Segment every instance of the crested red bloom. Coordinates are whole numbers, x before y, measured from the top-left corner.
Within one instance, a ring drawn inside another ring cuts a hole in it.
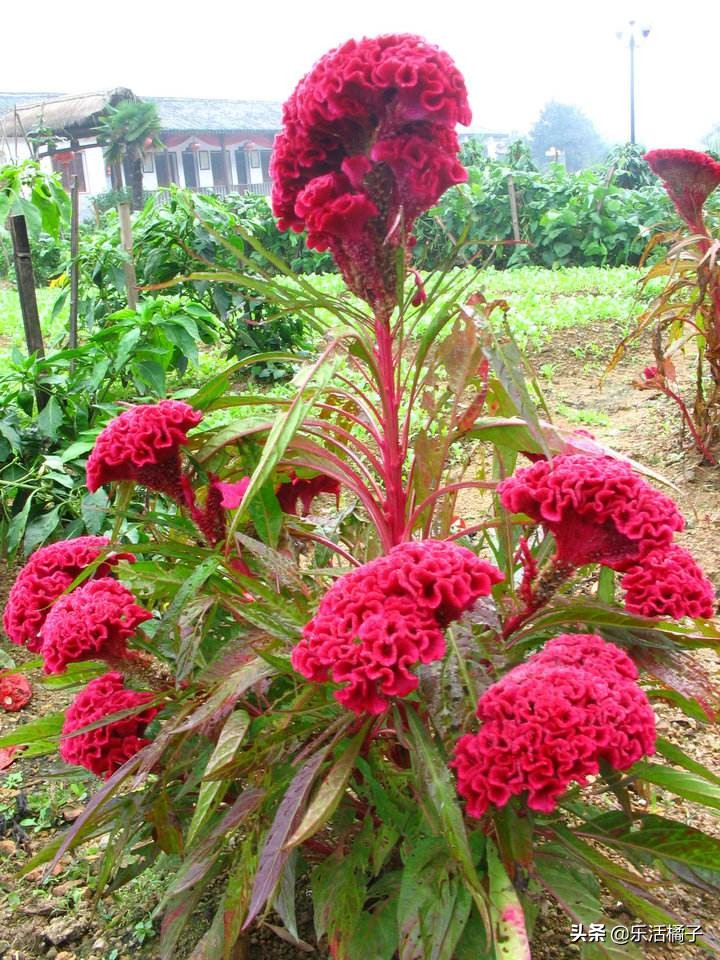
[[[625,770],[643,756],[654,752],[655,736],[654,715],[644,692],[635,683],[636,670],[625,653],[595,635],[562,635],[487,690],[479,700],[477,713],[483,724],[478,733],[460,737],[451,766],[456,769],[459,793],[467,800],[467,813],[480,818],[491,805],[502,808],[513,796],[526,795],[528,808],[549,813],[572,782],[585,786],[588,777],[598,773],[601,759],[607,761],[614,769]]]
[[[281,507],[282,511],[288,514],[305,516],[311,512],[313,499],[322,494],[329,494],[334,495],[338,507],[341,489],[339,481],[324,474],[320,474],[309,479],[293,476],[291,480],[280,485],[275,492]],[[300,502],[302,509],[298,510],[298,501]]]
[[[51,606],[87,566],[93,563],[111,542],[105,537],[86,536],[58,542],[43,547],[34,552],[19,574],[10,592],[4,613],[3,621],[6,634],[12,643],[27,646],[30,651],[38,653],[42,645],[40,632]],[[135,561],[133,553],[113,553],[107,555],[95,572],[94,577],[107,577],[111,571],[111,567],[121,560]]]
[[[77,696],[67,710],[62,731],[63,738],[60,744],[60,755],[68,763],[82,766],[99,776],[107,778],[149,742],[143,735],[147,726],[158,712],[158,707],[149,707],[125,718],[112,721],[102,726],[75,736],[68,735],[115,713],[140,707],[154,698],[152,693],[135,691],[125,687],[122,675],[116,672],[110,672],[91,681]]]
[[[652,551],[641,558],[637,564],[629,567],[619,583],[625,592],[625,606],[629,611],[649,617],[667,617],[673,619],[690,618],[710,618],[714,616],[716,605],[715,589],[689,552],[678,545],[673,544],[668,547]]]
[[[292,663],[297,672],[315,682],[331,681],[348,684],[334,694],[337,700],[357,713],[380,714],[388,705],[388,697],[406,695],[416,688],[418,681],[411,668],[420,663],[427,663],[441,658],[446,650],[442,629],[471,607],[479,597],[488,595],[503,576],[496,568],[467,549],[448,542],[428,540],[399,544],[388,553],[352,571],[337,580],[322,600],[315,616],[304,628],[303,638],[293,650]]]
[[[682,149],[659,149],[646,153],[645,159],[655,174],[660,177],[667,192],[681,217],[695,233],[704,233],[703,206],[708,197],[720,183],[720,164],[707,154],[695,151]]]
[[[184,497],[181,481],[180,447],[187,443],[187,432],[199,423],[203,414],[182,401],[164,400],[158,403],[136,406],[123,412],[109,423],[99,435],[87,463],[87,485],[91,492],[111,481],[135,481],[182,502]]]
[[[41,629],[44,669],[46,673],[62,673],[70,662],[94,659],[121,659],[127,656],[127,640],[132,637],[140,623],[152,618],[152,614],[137,605],[133,594],[129,589],[114,579],[106,577],[87,581],[70,593],[60,597],[52,607]]]
[[[400,34],[348,42],[324,56],[301,81],[284,107],[282,133],[276,138],[271,167],[273,182],[273,208],[281,229],[308,230],[308,245],[320,250],[330,249],[350,288],[373,305],[392,306],[396,295],[396,250],[409,244],[414,218],[435,203],[447,188],[468,178],[457,157],[459,147],[455,131],[456,123],[469,124],[471,117],[463,78],[447,54],[416,36]]]
[[[503,506],[516,513],[524,513],[553,533],[557,544],[557,558],[560,563],[578,567],[591,563],[599,563],[620,571],[651,550],[669,545],[675,532],[683,528],[684,522],[673,501],[656,490],[634,472],[628,463],[605,456],[578,455],[560,455],[549,461],[540,461],[527,468],[518,470],[499,485],[498,490]]]
[[[32,688],[26,677],[21,674],[6,674],[0,677],[0,708],[8,712],[16,712],[23,708],[30,700],[32,696]]]

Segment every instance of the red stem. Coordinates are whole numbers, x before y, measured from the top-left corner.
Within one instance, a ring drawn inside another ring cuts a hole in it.
[[[398,414],[400,403],[393,353],[393,343],[388,320],[379,316],[375,323],[376,344],[375,348],[378,370],[378,388],[381,396],[383,437],[381,448],[386,495],[383,506],[389,530],[390,546],[397,545],[405,539],[405,525],[406,493],[403,483],[402,470],[405,454],[400,438]]]
[[[717,459],[712,455],[703,441],[682,398],[677,394],[665,383],[658,388],[677,404],[686,423],[693,437],[696,446],[710,464],[717,466]]]

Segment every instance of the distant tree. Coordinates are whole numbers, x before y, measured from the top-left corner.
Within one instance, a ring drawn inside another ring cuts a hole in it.
[[[717,123],[703,139],[704,144],[710,152],[716,157],[720,155],[720,122]]]
[[[602,159],[605,153],[605,144],[592,123],[577,107],[550,100],[543,108],[538,119],[530,132],[530,141],[533,157],[538,164],[544,165],[563,155],[567,169],[572,172],[592,164]]]
[[[160,122],[154,104],[142,101],[122,100],[115,106],[109,106],[101,118],[97,129],[99,142],[103,145],[105,161],[110,165],[113,190],[122,188],[120,170],[122,163],[126,160],[130,175],[130,183],[133,209],[141,209],[143,205],[143,164],[145,152],[151,147],[157,145]]]

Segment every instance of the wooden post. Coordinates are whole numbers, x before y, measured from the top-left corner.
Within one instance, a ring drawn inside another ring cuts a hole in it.
[[[514,240],[519,243],[521,239],[517,200],[513,176],[511,174],[508,178],[508,192],[509,196]]]
[[[16,277],[28,353],[43,358],[45,354],[37,304],[33,267],[26,222],[24,215],[10,215],[9,220],[13,248]],[[48,396],[43,390],[36,390],[36,399],[38,410],[42,410],[47,402]]]
[[[73,175],[71,185],[71,210],[70,243],[71,264],[70,271],[70,304],[69,327],[69,349],[75,349],[78,344],[77,328],[78,314],[79,270],[78,259],[79,237],[79,188],[77,175]]]
[[[120,203],[118,207],[122,247],[126,254],[124,265],[127,298],[130,309],[136,309],[138,300],[136,272],[133,257],[133,250],[132,231],[130,217],[130,207],[128,203]]]

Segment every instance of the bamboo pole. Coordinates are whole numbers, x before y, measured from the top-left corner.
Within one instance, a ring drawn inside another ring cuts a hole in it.
[[[78,344],[77,326],[78,316],[79,270],[78,259],[79,237],[79,188],[77,175],[73,175],[71,183],[71,207],[70,248],[71,262],[70,271],[70,304],[69,327],[69,349],[75,349]]]
[[[130,215],[130,207],[128,203],[120,203],[118,207],[122,247],[126,255],[124,262],[124,268],[128,305],[132,310],[136,309],[138,300],[136,272],[133,257],[133,245]]]
[[[513,230],[513,234],[515,242],[520,242],[521,238],[517,199],[514,180],[511,174],[507,181]]]

